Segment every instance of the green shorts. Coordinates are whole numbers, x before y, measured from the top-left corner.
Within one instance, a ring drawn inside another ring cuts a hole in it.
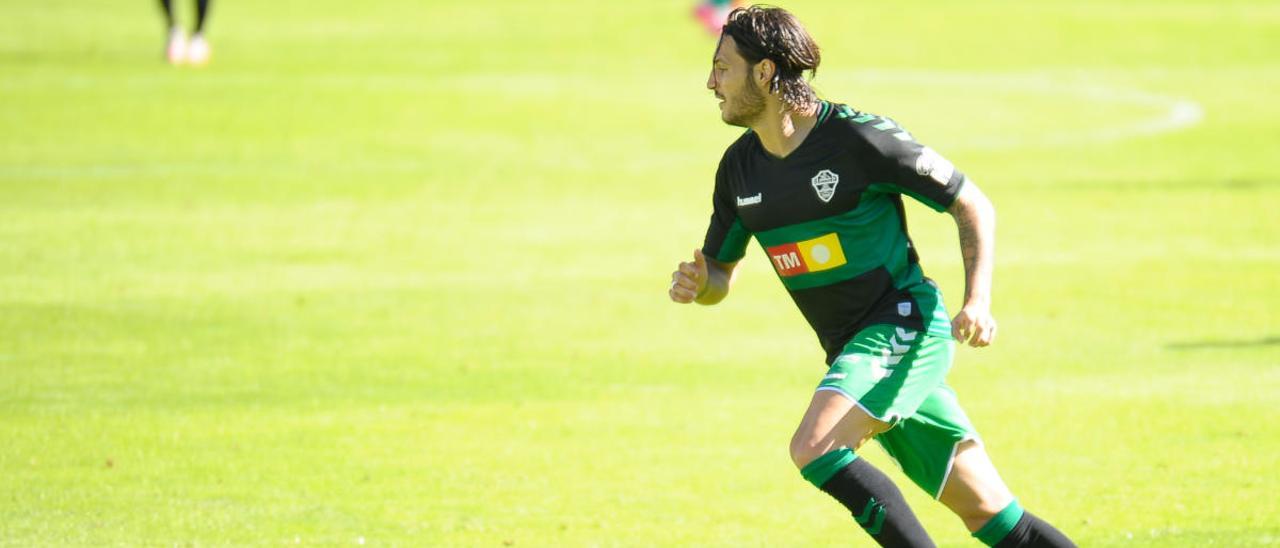
[[[818,387],[817,391],[836,391],[846,396],[874,418],[890,424],[890,429],[874,437],[912,481],[936,498],[945,484],[958,443],[967,440],[978,440],[978,435],[960,405],[953,390],[944,383],[952,362],[955,342],[949,337],[939,337],[887,324],[871,325],[856,334],[844,348]]]

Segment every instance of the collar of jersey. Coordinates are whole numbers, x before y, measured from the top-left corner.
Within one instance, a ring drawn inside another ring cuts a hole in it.
[[[765,150],[757,134],[755,143],[759,150],[760,155],[767,159],[770,163],[778,163],[785,162],[794,157],[811,141],[815,133],[830,116],[834,109],[830,102],[823,100],[819,100],[819,107],[816,121],[814,126],[798,147],[785,157],[776,157]]]

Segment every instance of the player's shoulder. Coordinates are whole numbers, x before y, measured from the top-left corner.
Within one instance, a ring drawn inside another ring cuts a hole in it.
[[[828,124],[844,140],[865,150],[891,156],[900,151],[911,150],[918,146],[913,136],[896,121],[889,117],[860,110],[844,103],[830,103]]]
[[[751,130],[747,129],[727,147],[722,157],[722,163],[726,163],[741,158],[749,152],[757,141],[755,133]]]

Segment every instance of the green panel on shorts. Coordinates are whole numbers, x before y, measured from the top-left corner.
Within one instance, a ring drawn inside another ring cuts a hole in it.
[[[916,414],[902,421],[893,428],[879,435],[875,439],[912,481],[933,497],[938,497],[947,477],[957,444],[967,439],[978,439],[977,432],[960,406],[953,390],[945,385],[939,385],[926,399],[917,410]]]
[[[912,415],[934,388],[942,384],[950,367],[954,345],[949,338],[935,337],[913,330],[887,324],[875,324],[857,333],[833,362],[826,376],[820,384],[817,390],[834,390],[844,394],[857,403],[876,419],[892,424]]]
[[[958,402],[954,392],[944,382],[950,368],[954,351],[954,341],[949,336],[941,337],[886,324],[876,324],[857,333],[833,363],[817,390],[837,391],[850,398],[875,418],[891,424],[891,428],[875,438],[913,482],[932,495],[937,497],[947,477],[956,445],[966,439],[977,439],[977,434]]]

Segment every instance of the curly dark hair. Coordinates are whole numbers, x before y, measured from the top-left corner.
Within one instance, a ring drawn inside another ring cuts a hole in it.
[[[809,70],[811,79],[815,74],[821,58],[818,45],[794,16],[782,8],[763,5],[754,5],[749,7],[735,9],[729,15],[721,34],[733,38],[741,55],[753,66],[764,59],[770,59],[777,67],[770,85],[770,92],[779,94],[781,101],[792,110],[807,110],[817,103],[817,96],[802,73]]]

